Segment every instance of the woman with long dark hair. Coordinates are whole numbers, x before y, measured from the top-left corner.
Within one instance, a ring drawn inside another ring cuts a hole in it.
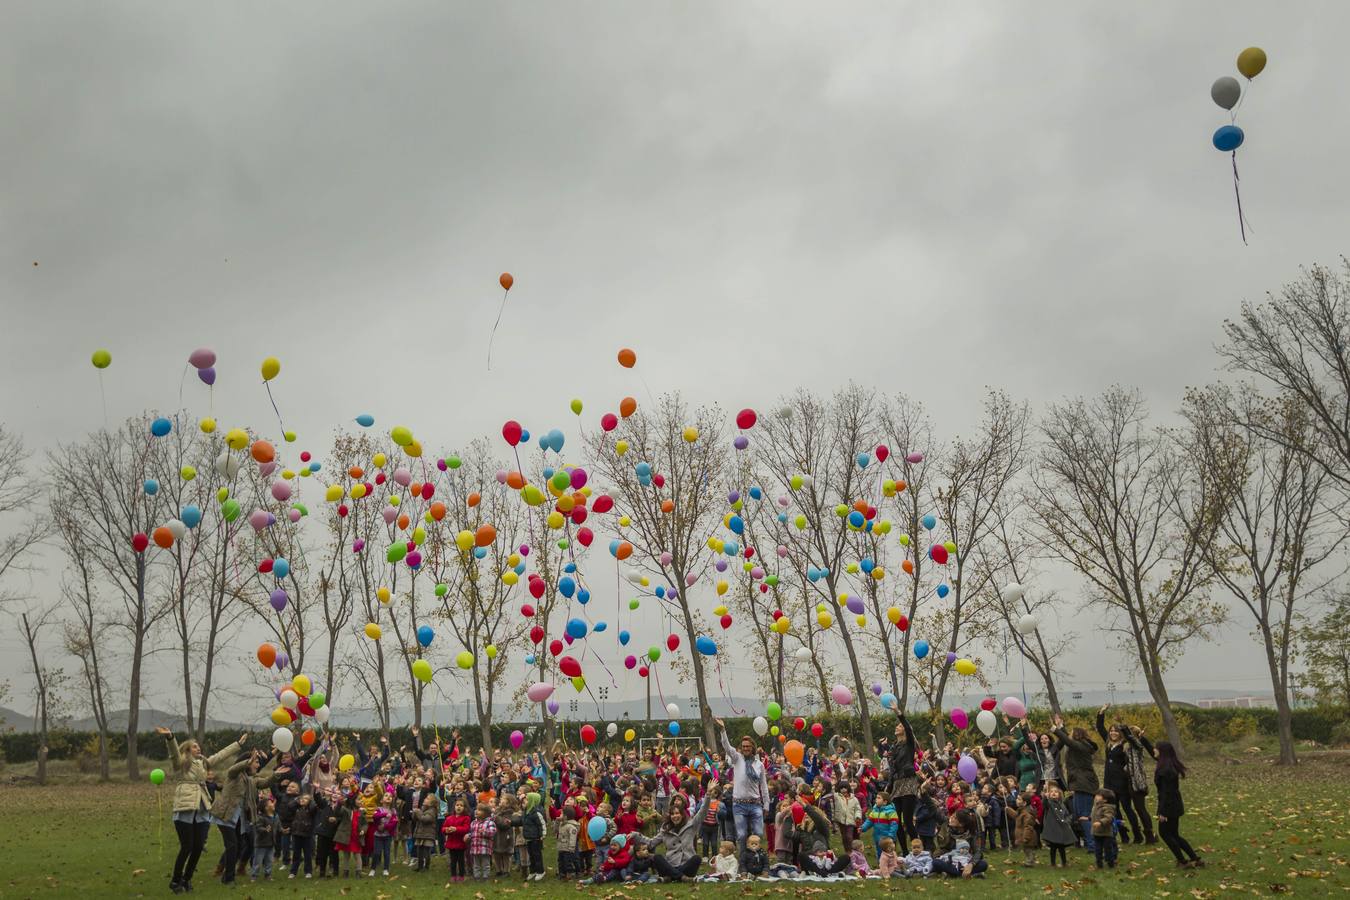
[[[918,800],[919,784],[915,768],[917,746],[912,728],[904,713],[900,711],[895,732],[895,742],[889,747],[888,762],[890,778],[888,790],[899,816],[900,825],[897,846],[908,846],[908,842],[917,837],[914,818]],[[851,848],[846,846],[845,852]]]
[[[1154,781],[1157,788],[1157,814],[1159,835],[1175,856],[1178,867],[1187,868],[1202,867],[1204,863],[1186,839],[1179,834],[1179,821],[1185,810],[1179,784],[1181,779],[1185,777],[1187,769],[1176,753],[1174,746],[1169,741],[1160,741],[1153,746],[1153,752],[1156,762]]]

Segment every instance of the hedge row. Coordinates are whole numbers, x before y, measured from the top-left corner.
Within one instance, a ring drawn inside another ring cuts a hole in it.
[[[1201,709],[1177,707],[1174,711],[1184,738],[1204,742],[1224,742],[1277,733],[1276,711],[1272,709]],[[1316,707],[1293,710],[1292,722],[1294,738],[1328,744],[1342,736],[1332,732],[1348,718],[1346,708]],[[49,734],[49,758],[91,762],[97,758],[97,736],[93,733],[57,729]],[[861,734],[858,717],[838,715],[810,720],[801,738],[824,747],[836,734],[857,743]],[[0,759],[10,762],[35,761],[39,744],[36,733],[0,733]],[[1163,734],[1159,711],[1153,706],[1114,707],[1109,719],[1138,725],[1155,738]],[[493,731],[494,747],[508,747],[510,733],[518,729],[525,734],[525,750],[543,747],[545,732],[538,722],[494,724]],[[622,743],[624,730],[632,728],[639,737],[651,738],[669,733],[667,722],[621,722],[617,737],[606,741],[603,727],[597,727],[602,745]],[[151,731],[139,736],[139,753],[151,760],[167,760],[166,741]],[[1064,712],[1067,727],[1081,726],[1093,730],[1096,709],[1077,709]],[[237,730],[208,731],[204,743],[208,752],[236,740]],[[126,734],[116,733],[109,736],[109,756],[115,761],[125,758]],[[579,730],[583,722],[560,722],[557,733],[573,745],[580,743]],[[937,723],[916,714],[910,722],[926,743]],[[414,744],[408,728],[392,729],[388,736],[393,747]],[[752,729],[750,718],[726,719],[731,735],[747,734]],[[978,735],[973,726],[962,735],[943,721],[945,739],[968,743],[971,735]],[[873,715],[874,738],[890,732],[892,719],[884,715]],[[449,739],[454,726],[426,726],[423,737]],[[1033,729],[1049,727],[1048,714],[1034,710],[1029,718]],[[467,745],[476,746],[480,743],[478,728],[461,726]],[[699,725],[696,720],[682,720],[682,735],[699,735]],[[818,741],[810,736],[809,725],[818,721],[823,725],[824,737]],[[786,717],[777,724],[789,735],[796,734],[792,722]],[[376,731],[362,732],[367,746],[378,736]],[[341,745],[348,746],[350,731],[339,732]],[[253,739],[260,744],[266,737],[256,732]],[[1000,717],[999,733],[1007,731]]]

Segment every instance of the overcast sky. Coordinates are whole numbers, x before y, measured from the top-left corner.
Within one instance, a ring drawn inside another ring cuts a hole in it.
[[[428,447],[459,446],[514,416],[536,430],[571,424],[570,397],[602,410],[634,388],[616,381],[615,349],[636,347],[647,383],[734,408],[763,405],[794,384],[826,393],[850,380],[923,399],[946,435],[972,426],[986,384],[1039,404],[1120,381],[1142,387],[1161,417],[1174,411],[1184,387],[1214,379],[1221,320],[1314,262],[1333,263],[1349,245],[1350,80],[1343,73],[1347,4],[1191,3],[560,3],[326,2],[282,3],[8,3],[0,36],[0,191],[0,418],[38,450],[80,437],[104,417],[91,350],[106,346],[115,360],[103,376],[110,419],[176,404],[185,354],[207,344],[220,354],[213,411],[224,424],[267,424],[272,412],[256,376],[264,355],[282,359],[276,400],[303,444],[320,451],[334,426],[371,411],[382,426],[408,423]],[[1238,155],[1251,246],[1239,238],[1230,163],[1209,141],[1228,116],[1209,100],[1209,85],[1252,43],[1271,58],[1239,110],[1247,140]],[[1244,624],[1218,644],[1191,650],[1172,676],[1177,687],[1269,691]],[[1068,666],[1081,684],[1123,683],[1088,614],[1063,624],[1085,634]],[[488,375],[484,363],[503,269],[516,276]],[[162,670],[150,692],[159,706],[173,703],[173,677]],[[22,661],[6,653],[0,674],[22,684]],[[193,381],[184,402],[204,411],[207,394]],[[18,650],[12,628],[0,648]]]

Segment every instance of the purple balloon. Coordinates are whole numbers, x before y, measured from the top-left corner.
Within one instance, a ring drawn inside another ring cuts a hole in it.
[[[871,685],[871,689],[875,696],[880,696],[883,692],[883,686],[879,683],[875,682]]]
[[[216,378],[216,371],[212,365],[204,368],[198,369],[197,373],[200,380],[205,384],[209,386],[214,385]]]
[[[444,458],[437,461],[437,468],[443,472],[447,470],[448,466]]]
[[[277,655],[276,666],[278,670],[284,670],[289,664],[289,655],[284,651],[279,651]]]
[[[352,547],[354,553],[360,553],[364,549],[365,543],[364,539],[357,538],[353,543],[353,549]]]
[[[715,567],[718,572],[724,572],[728,569],[728,565],[725,559],[719,559],[715,562]]]
[[[957,658],[957,654],[953,652],[948,652],[946,658],[947,664],[951,664],[955,662]]]
[[[728,493],[728,501],[730,504],[734,504],[740,499],[740,495],[738,491],[733,490]]]
[[[958,773],[962,779],[969,783],[974,783],[978,775],[978,765],[973,757],[963,755],[960,759],[957,766]]]
[[[283,589],[277,588],[271,592],[270,598],[269,602],[276,612],[281,612],[286,607],[288,600],[288,595]]]
[[[560,707],[558,701],[553,699],[547,701],[546,706],[550,715],[556,715],[558,712]]]
[[[418,568],[422,562],[422,554],[416,550],[406,554],[405,560],[410,568]]]
[[[733,445],[736,450],[745,450],[748,446],[748,438],[743,435],[739,435],[733,440]]]
[[[865,606],[863,600],[858,597],[850,596],[846,603],[848,610],[856,615],[864,614]]]

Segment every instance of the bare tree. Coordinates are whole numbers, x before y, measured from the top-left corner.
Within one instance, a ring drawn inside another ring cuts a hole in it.
[[[1164,679],[1167,666],[1190,640],[1205,637],[1225,618],[1223,606],[1210,602],[1207,594],[1215,575],[1205,556],[1218,518],[1219,491],[1176,450],[1171,435],[1147,425],[1145,403],[1138,392],[1114,386],[1095,400],[1076,399],[1050,406],[1042,424],[1044,444],[1034,475],[1033,507],[1045,551],[1071,565],[1088,583],[1090,599],[1117,616],[1113,625],[1131,647],[1160,713],[1169,739],[1180,749],[1182,743]]]
[[[48,517],[30,514],[40,498],[39,492],[33,490],[28,468],[29,458],[21,438],[0,424],[0,518],[7,517],[12,520],[3,538],[0,538],[0,606],[13,599],[2,590],[6,577],[26,569],[26,555],[48,536],[51,526]]]
[[[1243,423],[1266,440],[1308,456],[1344,489],[1350,489],[1350,262],[1343,258],[1340,272],[1319,265],[1303,270],[1300,279],[1285,286],[1279,296],[1269,295],[1263,304],[1244,302],[1239,319],[1223,323],[1227,342],[1218,349],[1230,368],[1273,383],[1283,393],[1297,398],[1306,410],[1315,439],[1307,441],[1302,434],[1294,443],[1280,429],[1278,420],[1269,422],[1259,417]]]
[[[138,738],[143,666],[153,630],[170,608],[156,580],[155,564],[162,552],[146,537],[171,516],[162,495],[146,492],[145,482],[159,471],[152,458],[154,440],[149,415],[128,420],[118,431],[97,431],[81,443],[59,447],[49,454],[49,480],[65,479],[68,483],[67,510],[82,523],[92,563],[121,600],[118,615],[109,618],[109,625],[126,636],[130,652],[127,729],[127,769],[130,780],[139,781]]]
[[[45,661],[45,654],[39,648],[41,633],[54,619],[52,607],[33,611],[25,611],[20,616],[20,624],[31,662],[36,705],[35,726],[39,740],[36,775],[37,782],[42,785],[47,784],[47,765],[49,750],[49,730],[55,691],[62,676],[61,669],[49,666]]]
[[[713,408],[691,412],[677,394],[665,397],[656,409],[629,416],[613,435],[628,444],[627,454],[619,454],[616,441],[603,432],[587,434],[586,441],[595,474],[611,485],[616,513],[626,515],[631,523],[624,535],[634,550],[632,564],[665,581],[672,589],[663,591],[665,608],[676,619],[685,635],[693,669],[704,739],[712,747],[716,740],[707,691],[704,659],[694,648],[699,631],[689,593],[710,563],[705,542],[719,518],[717,486],[724,483],[725,450],[720,412]],[[638,463],[650,467],[650,476],[638,475]]]
[[[1304,613],[1299,616],[1301,623],[1296,633],[1299,656],[1307,667],[1302,680],[1319,703],[1350,708],[1350,593],[1341,592],[1327,607],[1321,616],[1315,619]]]
[[[1350,537],[1329,503],[1332,477],[1306,448],[1318,438],[1307,406],[1292,394],[1269,401],[1253,391],[1217,386],[1188,392],[1183,410],[1190,426],[1184,440],[1196,466],[1227,496],[1220,508],[1217,539],[1203,548],[1217,579],[1251,614],[1264,652],[1276,704],[1280,744],[1280,765],[1296,765],[1290,698],[1290,664],[1294,641],[1294,623],[1299,607],[1345,573],[1343,564],[1329,574],[1319,572]]]

